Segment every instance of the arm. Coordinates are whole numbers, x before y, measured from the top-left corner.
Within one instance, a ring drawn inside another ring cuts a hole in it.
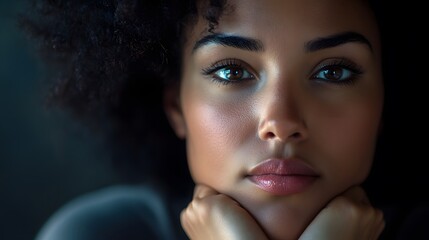
[[[97,240],[101,239],[106,240],[111,240],[164,239],[168,240],[175,239],[167,210],[162,198],[154,191],[148,187],[139,186],[114,186],[92,192],[76,198],[58,210],[47,222],[36,236],[35,240]]]

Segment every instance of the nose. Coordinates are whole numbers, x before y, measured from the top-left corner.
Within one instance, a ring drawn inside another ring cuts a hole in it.
[[[293,91],[284,91],[277,89],[276,91],[272,91],[262,104],[261,107],[258,129],[258,135],[260,139],[265,141],[272,140],[276,140],[282,142],[298,142],[307,138],[307,127],[302,114],[304,109],[303,108],[302,99],[299,99],[298,93],[293,93]]]

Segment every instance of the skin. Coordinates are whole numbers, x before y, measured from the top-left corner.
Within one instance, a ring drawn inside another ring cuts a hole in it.
[[[189,165],[196,186],[194,199],[182,213],[182,225],[190,239],[311,239],[315,236],[319,239],[376,239],[384,227],[382,213],[372,207],[360,185],[367,177],[372,164],[376,141],[380,126],[383,103],[383,88],[379,36],[375,21],[368,7],[360,0],[271,0],[267,1],[251,0],[231,0],[214,33],[238,36],[255,40],[260,48],[256,51],[212,42],[196,45],[198,41],[208,35],[206,21],[201,17],[196,24],[190,25],[183,49],[183,65],[180,87],[175,91],[166,91],[166,112],[178,136],[186,139]],[[258,187],[248,178],[249,170],[269,158],[292,159],[305,163],[317,174],[315,180],[291,194],[274,194]],[[348,39],[340,44],[311,50],[304,48],[307,44],[318,39],[340,35],[347,32],[358,33],[366,41],[355,41]],[[341,78],[356,71],[354,81],[329,81],[323,73],[339,73]],[[213,64],[220,61],[226,66],[207,71]],[[228,69],[239,74],[228,78]],[[225,79],[233,81],[225,84]]]

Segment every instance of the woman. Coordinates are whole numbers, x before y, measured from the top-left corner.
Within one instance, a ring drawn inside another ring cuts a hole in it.
[[[184,44],[180,92],[177,101],[167,106],[167,111],[178,136],[186,139],[189,165],[194,180],[197,184],[194,199],[182,215],[182,224],[192,239],[215,234],[204,227],[211,223],[217,227],[215,233],[221,235],[213,239],[225,239],[238,233],[246,239],[262,239],[265,235],[271,239],[297,239],[315,218],[331,207],[338,207],[346,216],[331,221],[335,221],[332,234],[340,238],[355,237],[356,232],[364,234],[360,239],[376,239],[381,232],[383,224],[381,213],[371,208],[362,192],[356,189],[350,195],[354,202],[349,202],[340,197],[339,206],[330,201],[351,187],[361,184],[369,173],[382,114],[383,98],[383,87],[379,36],[376,21],[369,8],[363,1],[319,1],[315,2],[297,1],[230,1],[230,11],[226,9],[213,30],[207,31],[207,22],[201,18],[191,30]],[[362,211],[364,216],[356,223],[373,228],[369,232],[352,230],[343,237],[339,233],[339,224],[347,220],[346,226],[353,225],[352,215]],[[342,204],[350,205],[356,212],[348,216]],[[230,226],[238,225],[230,231],[224,224]],[[348,193],[341,196],[348,198]]]
[[[167,181],[188,174],[182,168],[184,161],[170,150],[165,157],[165,149],[174,148],[167,139],[170,130],[163,121],[162,110],[175,133],[185,143],[190,174],[195,185],[192,198],[180,189],[174,195],[156,187],[139,186],[135,189],[116,189],[77,200],[53,217],[40,233],[38,239],[71,238],[86,239],[185,238],[179,227],[192,239],[378,239],[385,228],[383,212],[371,205],[362,185],[370,174],[379,135],[382,129],[385,81],[383,74],[382,49],[379,25],[371,4],[361,0],[322,0],[312,1],[292,0],[284,1],[230,0],[147,3],[133,1],[85,3],[59,2],[44,6],[49,32],[38,31],[50,41],[45,41],[70,68],[65,73],[65,80],[58,85],[56,92],[59,100],[85,116],[95,115],[94,108],[122,126],[116,139],[136,147],[149,142],[160,151],[143,161],[151,164],[157,160],[160,164],[145,169],[157,169],[155,176],[165,176]],[[61,16],[62,22],[49,22],[50,17],[56,19]],[[136,138],[128,138],[135,129],[138,125]],[[181,200],[173,206],[176,196],[182,196]],[[193,187],[185,178],[184,185]],[[131,217],[142,212],[143,216]],[[33,27],[44,26],[30,23]],[[158,90],[158,94],[148,94]]]

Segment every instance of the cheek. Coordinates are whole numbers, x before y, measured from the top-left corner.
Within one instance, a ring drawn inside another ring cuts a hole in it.
[[[318,128],[320,138],[318,142],[321,144],[323,150],[322,153],[330,163],[325,166],[330,168],[328,177],[334,179],[342,179],[345,184],[357,184],[362,182],[367,176],[371,167],[373,160],[376,142],[378,134],[381,115],[381,104],[378,105],[373,102],[367,102],[370,104],[360,104],[349,107],[336,116],[334,113],[330,118],[320,119],[323,126]]]
[[[234,155],[238,154],[240,143],[246,138],[250,131],[247,131],[249,124],[245,106],[232,106],[229,104],[221,104],[204,97],[197,97],[191,102],[184,104],[184,113],[187,124],[187,140],[188,160],[191,173],[195,182],[199,183],[203,183],[213,187],[218,190],[226,188],[232,177],[236,177],[236,172],[233,176],[234,170],[239,166],[235,166]]]

